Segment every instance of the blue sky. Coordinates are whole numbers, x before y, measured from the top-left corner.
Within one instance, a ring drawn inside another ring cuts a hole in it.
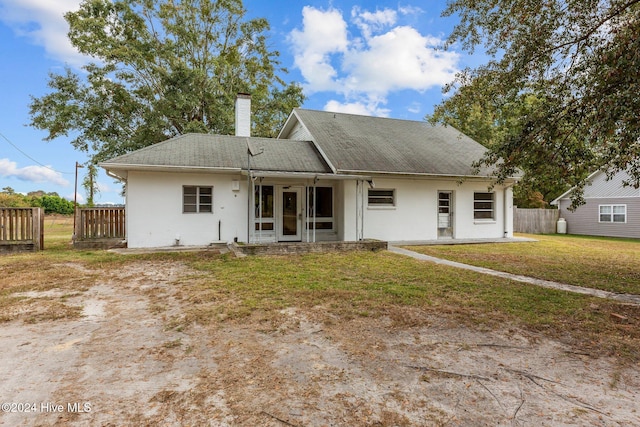
[[[455,46],[445,52],[437,49],[455,24],[455,18],[440,18],[446,1],[360,1],[336,0],[332,1],[244,0],[249,18],[266,17],[271,25],[270,42],[280,52],[282,64],[290,73],[283,78],[301,83],[308,98],[303,108],[346,112],[415,120],[422,120],[442,98],[441,87],[453,78],[455,72],[468,66],[475,66],[486,59],[481,53],[470,57]],[[45,142],[45,133],[28,126],[30,96],[38,97],[48,93],[47,83],[49,73],[60,72],[66,64],[78,71],[86,60],[71,47],[66,38],[67,27],[62,14],[78,8],[79,0],[0,0],[0,57],[4,59],[0,68],[0,189],[7,186],[24,193],[37,190],[54,191],[66,198],[73,199],[75,162],[86,163],[87,155],[74,150],[67,137]],[[122,203],[121,185],[101,172],[98,180],[100,191],[96,201],[100,203]],[[79,186],[78,201],[84,201],[85,193]],[[79,169],[81,181],[85,169]]]

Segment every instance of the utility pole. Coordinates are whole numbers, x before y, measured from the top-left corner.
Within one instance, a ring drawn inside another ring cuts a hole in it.
[[[76,160],[75,167],[75,175],[74,196],[74,212],[73,229],[73,233],[72,238],[75,242],[76,234],[76,228],[77,206],[77,194],[78,174],[78,170],[79,168],[83,168],[82,164],[81,166]]]

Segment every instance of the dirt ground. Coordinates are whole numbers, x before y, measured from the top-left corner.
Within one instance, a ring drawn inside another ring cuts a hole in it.
[[[613,359],[594,359],[559,342],[506,326],[500,330],[475,330],[450,324],[445,318],[426,314],[408,307],[405,316],[422,319],[413,327],[396,328],[391,320],[364,317],[346,320],[331,316],[321,306],[303,310],[291,308],[267,318],[258,314],[208,325],[191,324],[180,327],[180,319],[188,309],[189,301],[181,298],[176,281],[190,271],[179,262],[142,262],[127,263],[119,272],[105,272],[84,291],[69,297],[66,303],[83,307],[79,319],[46,321],[30,324],[19,321],[0,323],[0,399],[2,403],[0,426],[70,425],[75,426],[163,425],[266,426],[388,426],[477,425],[542,426],[583,425],[623,426],[640,425],[640,373],[636,367],[620,368]],[[57,290],[22,295],[35,300],[55,296]],[[74,265],[79,275],[95,274]]]

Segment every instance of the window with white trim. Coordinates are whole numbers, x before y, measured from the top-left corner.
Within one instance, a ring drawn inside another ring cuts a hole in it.
[[[626,223],[627,205],[599,205],[599,222],[604,223]]]
[[[368,191],[368,206],[373,207],[395,206],[395,189],[373,189],[369,188]]]
[[[318,186],[314,187],[309,187],[307,193],[308,196],[307,229],[325,230],[333,230],[334,226],[333,209],[333,187],[325,187]],[[314,210],[314,202],[315,204],[315,213]],[[314,219],[314,212],[315,214],[315,222]]]
[[[481,220],[491,220],[495,219],[495,207],[494,192],[474,192],[474,219]]]
[[[261,186],[256,186],[254,196],[254,205],[255,231],[273,231],[275,227],[274,216],[274,186],[270,185],[263,185]]]
[[[213,187],[209,186],[183,186],[183,213],[212,213],[213,199]]]

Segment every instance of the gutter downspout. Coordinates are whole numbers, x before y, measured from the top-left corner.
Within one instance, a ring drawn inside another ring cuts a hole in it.
[[[358,228],[359,230],[359,199],[358,197],[360,189],[360,182],[358,179],[356,182],[356,190],[355,199],[356,207],[355,205],[356,216],[355,221],[356,219],[355,236],[355,241],[359,241],[358,237],[359,233]]]
[[[260,178],[259,181],[258,191],[259,193],[259,199],[258,203],[259,209],[259,222],[258,239],[258,243],[261,243],[262,235],[262,219],[263,215],[262,210],[262,201],[263,203],[262,194],[262,182],[263,178]]]
[[[317,187],[318,178],[316,177],[313,182],[313,241],[315,244],[316,240],[316,215]]]
[[[250,239],[251,217],[251,207],[252,189],[250,162],[251,153],[250,150],[247,150],[247,194],[248,192],[247,199],[247,216],[248,214],[247,221],[247,244],[251,243]]]

